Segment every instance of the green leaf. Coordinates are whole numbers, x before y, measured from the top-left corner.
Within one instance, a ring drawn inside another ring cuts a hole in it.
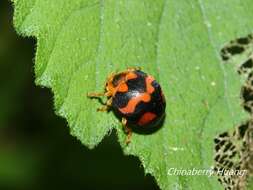
[[[250,189],[253,189],[253,181],[252,176],[249,181],[248,187],[246,188]]]
[[[146,171],[154,176],[162,189],[222,189],[215,177],[201,176],[184,176],[168,175],[169,168],[186,169],[209,169],[213,163],[213,139],[217,134],[238,124],[247,117],[240,104],[240,88],[243,81],[236,72],[235,65],[222,63],[219,53],[221,47],[227,42],[240,36],[244,36],[251,32],[253,24],[253,4],[251,0],[239,1],[213,0],[178,1],[160,0],[106,0],[74,0],[14,0],[15,9],[14,22],[16,30],[21,34],[27,36],[35,36],[37,40],[37,51],[35,63],[36,83],[42,86],[50,87],[54,94],[55,109],[58,114],[67,119],[71,134],[75,136],[85,145],[91,148],[98,144],[109,131],[115,128],[125,154],[135,155],[139,157]],[[95,110],[100,106],[99,102],[88,99],[85,95],[87,92],[102,91],[106,78],[111,72],[124,69],[132,66],[141,66],[143,70],[155,76],[162,86],[167,100],[166,119],[162,128],[157,132],[150,135],[133,134],[131,143],[126,147],[125,142],[125,136],[120,123],[112,113],[99,113]]]

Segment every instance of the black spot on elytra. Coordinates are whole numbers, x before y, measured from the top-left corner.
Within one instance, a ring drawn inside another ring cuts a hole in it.
[[[134,92],[143,93],[146,91],[146,87],[145,78],[141,77],[138,76],[137,78],[133,79],[127,81],[126,83],[128,87],[128,92],[131,93],[136,93]]]
[[[127,93],[117,92],[113,98],[112,106],[116,109],[117,108],[121,108],[125,107],[131,98],[132,97],[125,94]]]

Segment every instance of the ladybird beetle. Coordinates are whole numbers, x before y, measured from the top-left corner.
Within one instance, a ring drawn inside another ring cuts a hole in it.
[[[157,126],[161,121],[165,115],[165,110],[166,104],[165,99],[160,86],[158,82],[151,76],[142,71],[138,68],[130,68],[125,71],[111,74],[108,78],[105,85],[105,93],[89,93],[87,97],[94,98],[98,98],[101,96],[106,96],[107,100],[106,105],[98,109],[98,111],[107,111],[111,108],[117,116],[121,118],[125,131],[128,135],[127,136],[126,143],[129,144],[132,132],[132,127],[135,127],[144,129],[151,126]]]

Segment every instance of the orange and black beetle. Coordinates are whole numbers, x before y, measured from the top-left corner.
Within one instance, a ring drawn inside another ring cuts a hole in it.
[[[119,73],[111,74],[108,78],[106,82],[105,89],[105,93],[89,93],[88,97],[92,98],[102,96],[106,96],[108,99],[105,106],[97,110],[102,111],[106,111],[112,108],[115,114],[121,118],[122,118],[122,122],[128,135],[126,143],[129,143],[132,132],[131,126],[133,127],[144,128],[150,126],[155,126],[161,121],[165,114],[165,110],[166,104],[165,99],[159,84],[152,76],[145,73],[139,69],[132,68]]]

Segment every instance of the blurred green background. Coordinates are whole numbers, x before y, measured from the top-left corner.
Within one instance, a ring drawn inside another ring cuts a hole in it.
[[[154,180],[150,175],[145,176],[142,166],[137,158],[130,156],[124,156],[118,143],[117,142],[115,132],[108,136],[93,150],[89,150],[73,137],[69,133],[65,120],[56,116],[53,111],[53,98],[50,90],[35,86],[33,68],[36,43],[35,39],[21,37],[16,34],[13,28],[12,23],[13,9],[11,3],[7,0],[0,0],[0,90],[1,94],[0,101],[0,190],[43,189],[121,189],[159,189]]]

